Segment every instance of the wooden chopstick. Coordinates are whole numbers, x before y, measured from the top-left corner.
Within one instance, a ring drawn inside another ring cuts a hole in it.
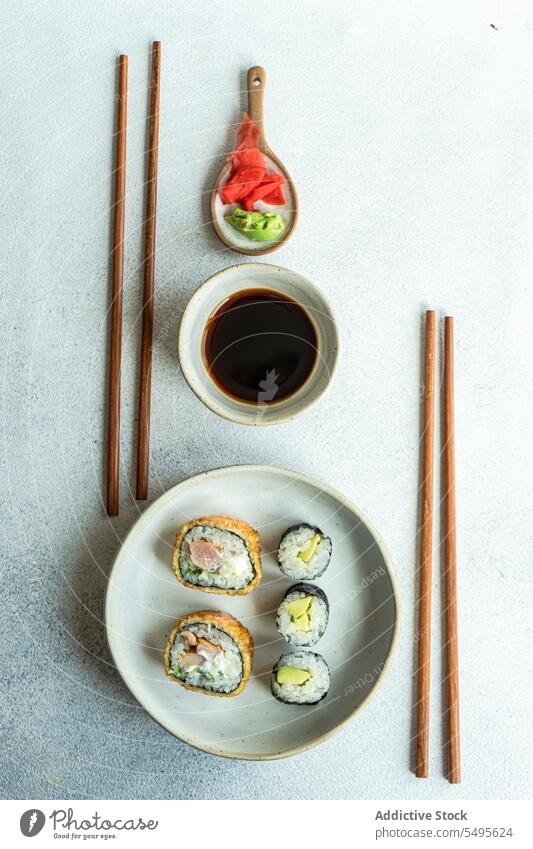
[[[456,784],[461,782],[459,696],[458,636],[457,611],[455,476],[454,415],[454,331],[453,318],[448,316],[445,320],[444,331],[444,484],[445,553],[446,627],[447,683],[448,707],[448,736],[449,782]]]
[[[123,286],[124,232],[125,202],[126,153],[128,65],[128,57],[122,54],[119,58],[119,87],[117,109],[117,139],[113,261],[113,288],[108,406],[107,510],[108,515],[117,516],[119,511],[119,477],[121,350]]]
[[[145,500],[148,496],[151,387],[152,348],[153,332],[153,302],[155,265],[158,153],[160,105],[160,76],[161,46],[160,42],[153,42],[152,63],[149,147],[148,179],[145,242],[143,307],[138,425],[138,438],[136,499]]]
[[[435,311],[427,310],[426,316],[425,362],[424,381],[423,458],[421,529],[419,577],[418,667],[418,699],[415,776],[422,778],[428,776],[429,722],[431,595],[432,571],[433,514],[434,450],[434,407],[435,385]]]

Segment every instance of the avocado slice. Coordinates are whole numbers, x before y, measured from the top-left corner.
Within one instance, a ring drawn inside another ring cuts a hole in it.
[[[300,630],[307,632],[311,630],[311,623],[309,613],[305,613],[293,620],[296,627]]]
[[[298,553],[298,557],[303,560],[306,564],[309,563],[314,554],[321,539],[320,534],[315,533],[309,542],[307,546],[303,550]]]
[[[305,684],[310,679],[311,675],[307,670],[303,670],[287,666],[282,666],[277,671],[276,675],[277,683],[281,685],[286,684],[291,684],[299,686]]]
[[[305,596],[300,599],[296,599],[286,604],[286,609],[290,616],[294,620],[301,616],[307,612],[310,606],[311,602],[311,596]]]

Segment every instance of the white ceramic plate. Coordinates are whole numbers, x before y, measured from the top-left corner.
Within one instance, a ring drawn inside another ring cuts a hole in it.
[[[235,466],[212,471],[183,481],[157,500],[137,521],[120,549],[109,579],[106,600],[106,627],[111,652],[124,681],[141,705],[168,731],[185,742],[207,752],[228,757],[260,760],[292,755],[316,745],[336,731],[354,716],[387,670],[398,629],[398,593],[389,558],[380,537],[359,510],[332,488],[302,474],[270,466]],[[314,523],[332,538],[333,552],[329,569],[315,582],[325,590],[330,602],[330,620],[325,634],[312,650],[324,655],[333,674],[329,695],[315,706],[283,705],[270,694],[270,675],[273,664],[288,647],[275,628],[275,613],[280,600],[292,582],[278,570],[275,554],[281,533],[298,522]],[[179,616],[199,609],[219,609],[230,613],[250,629],[256,645],[251,680],[241,696],[223,699],[190,692],[164,677],[162,659],[167,635]],[[216,596],[182,587],[171,570],[171,554],[176,531],[185,520],[223,512],[246,520],[260,531],[264,571],[262,583],[246,597]]]

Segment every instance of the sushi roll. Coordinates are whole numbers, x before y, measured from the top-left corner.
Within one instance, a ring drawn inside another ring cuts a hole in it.
[[[326,595],[320,588],[308,583],[301,582],[291,587],[286,593],[277,611],[276,623],[278,630],[287,642],[294,646],[312,646],[322,637],[327,627],[329,615],[329,604]]]
[[[290,704],[315,704],[322,700],[327,694],[330,684],[330,673],[328,665],[322,655],[309,651],[299,651],[282,655],[272,671],[271,685],[272,693],[278,701]]]
[[[283,534],[279,544],[277,556],[281,571],[290,578],[297,580],[307,579],[311,580],[323,575],[330,562],[332,547],[331,539],[323,534],[321,530],[308,524],[301,524],[290,528]]]
[[[164,655],[164,667],[167,677],[187,689],[195,692],[222,697],[231,697],[240,694],[248,682],[251,670],[253,655],[253,639],[247,629],[229,614],[215,611],[198,611],[184,616],[177,620],[168,638]]]
[[[260,551],[259,533],[247,523],[227,516],[213,516],[192,520],[183,525],[177,535],[173,555],[173,570],[177,578],[184,586],[210,593],[234,595],[245,595],[259,584],[262,574]]]

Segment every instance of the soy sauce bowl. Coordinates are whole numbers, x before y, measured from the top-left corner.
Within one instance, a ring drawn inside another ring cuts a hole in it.
[[[338,327],[329,303],[316,286],[300,274],[271,264],[253,262],[232,266],[208,278],[196,291],[190,300],[182,317],[178,340],[178,352],[181,369],[191,389],[206,406],[218,415],[234,423],[253,426],[273,425],[290,421],[309,409],[322,397],[332,380],[338,361],[340,340]],[[268,290],[295,301],[306,313],[314,328],[317,340],[317,351],[314,364],[304,383],[292,394],[277,400],[275,391],[262,392],[258,386],[257,402],[244,401],[223,390],[212,374],[203,354],[206,325],[213,314],[226,300],[236,293],[248,290]]]

